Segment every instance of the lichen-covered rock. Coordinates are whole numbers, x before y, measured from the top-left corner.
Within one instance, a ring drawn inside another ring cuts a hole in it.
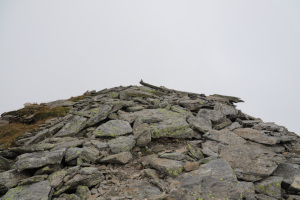
[[[288,190],[291,191],[295,191],[299,192],[300,190],[300,175],[296,175],[298,176],[295,176],[293,181]]]
[[[245,139],[251,140],[251,141],[263,144],[272,145],[276,144],[280,142],[280,139],[275,137],[266,135],[264,132],[249,128],[239,128],[234,130],[234,133]]]
[[[110,140],[108,143],[108,144],[110,148],[113,153],[118,153],[122,152],[129,151],[134,147],[136,143],[135,139],[132,135],[130,136],[121,136],[115,139]]]
[[[108,105],[104,105],[106,104],[102,105],[98,105],[100,106],[91,110],[90,111],[88,116],[91,117],[87,120],[86,125],[87,126],[91,126],[96,124],[106,119],[111,109],[112,108]]]
[[[160,158],[164,158],[168,159],[181,161],[189,158],[188,157],[188,156],[183,154],[179,152],[170,152],[172,153],[165,152],[161,152],[163,153],[158,153],[158,157]]]
[[[204,133],[212,129],[212,125],[211,121],[205,118],[201,117],[189,117],[187,120],[187,121],[190,125],[192,129],[196,129],[198,131],[202,133]]]
[[[69,148],[66,150],[65,157],[65,161],[67,162],[71,160],[75,159],[80,156],[83,150],[83,148],[73,147],[75,148]]]
[[[55,135],[57,137],[75,136],[77,134],[86,126],[87,118],[79,116],[74,116],[70,121],[66,123],[62,129],[58,131]]]
[[[125,121],[121,120],[111,120],[99,126],[93,133],[97,136],[105,136],[116,137],[124,135],[132,132],[133,131],[129,123]]]
[[[149,161],[148,159],[149,165],[150,167],[155,169],[159,171],[159,172],[168,176],[174,177],[177,176],[183,172],[183,169],[184,163],[180,161],[171,160],[169,159],[165,159],[154,157],[149,157]]]
[[[60,164],[64,156],[65,149],[61,149],[56,151],[50,152],[27,153],[17,157],[18,161],[15,164],[15,168],[19,171],[21,171],[27,169],[31,169],[43,167],[43,166],[51,164]]]
[[[241,174],[240,178],[247,181],[247,175],[253,175],[258,176],[258,181],[260,177],[266,177],[272,174],[273,171],[277,168],[278,164],[285,161],[284,157],[269,150],[262,148],[258,146],[247,144],[236,144],[234,145],[230,145],[221,147],[220,157],[227,161],[233,169],[237,169],[241,170]]]
[[[152,96],[152,94],[144,91],[135,90],[131,89],[126,89],[128,90],[121,91],[120,94],[120,99],[126,100],[130,100],[136,97],[143,97],[147,98]]]
[[[283,179],[284,178],[280,177],[271,176],[261,181],[256,183],[255,185],[255,189],[258,193],[267,195],[273,197],[277,199],[280,199],[281,197],[281,183]]]
[[[197,115],[198,117],[202,117],[207,119],[211,121],[213,124],[217,124],[223,122],[226,118],[226,116],[220,111],[216,110],[204,109],[200,109]]]
[[[87,200],[91,195],[91,193],[88,187],[86,186],[78,186],[76,190],[76,193],[78,197],[82,200]]]
[[[204,158],[204,156],[201,151],[200,148],[197,147],[194,143],[190,142],[187,143],[187,148],[189,152],[189,155],[193,158],[197,160],[201,160],[199,159]]]
[[[221,159],[217,159],[209,162],[198,169],[188,173],[185,173],[179,176],[173,181],[171,183],[170,188],[170,192],[171,196],[174,200],[191,199],[200,199],[204,200],[219,199],[239,199],[242,194],[241,192],[236,190],[238,182],[229,164],[225,161]]]
[[[48,196],[50,192],[51,188],[49,181],[45,180],[47,181],[43,181],[29,185],[19,186],[15,188],[10,189],[1,199],[2,200],[21,200],[19,199],[26,200],[48,200]]]
[[[122,152],[120,153],[108,156],[102,159],[101,158],[101,162],[107,163],[120,164],[125,164],[127,163],[133,158],[131,153],[129,152]]]
[[[135,127],[133,133],[136,138],[137,138],[136,141],[136,145],[142,147],[148,145],[151,141],[151,135],[149,127],[150,126],[146,123],[141,123],[143,124],[137,125],[136,129]]]
[[[0,185],[2,185],[9,189],[16,186],[19,182],[20,181],[23,179],[29,178],[29,175],[27,174],[21,173],[17,173],[16,170],[11,170],[7,171],[0,173]]]
[[[217,141],[223,144],[230,145],[241,144],[241,145],[246,143],[246,140],[232,132],[226,129],[223,129],[223,130],[216,131],[218,130],[213,130],[209,131],[203,135],[203,137],[213,141]]]

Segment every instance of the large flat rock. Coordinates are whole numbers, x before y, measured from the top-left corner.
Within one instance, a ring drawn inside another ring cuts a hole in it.
[[[197,170],[187,173],[183,174],[179,176],[171,183],[170,188],[170,195],[174,200],[191,199],[211,200],[212,199],[239,199],[243,195],[243,191],[240,190],[239,183],[236,178],[230,165],[225,161],[221,159],[217,159],[207,163],[203,165]],[[254,193],[254,191],[251,192]]]
[[[127,121],[119,120],[111,120],[101,125],[96,129],[94,130],[93,134],[100,137],[101,136],[117,137],[123,135],[127,134],[132,132],[133,130],[130,125]]]
[[[243,176],[238,178],[245,179],[249,175],[253,175],[257,177],[266,177],[272,174],[273,171],[277,168],[278,164],[285,161],[284,157],[269,150],[261,147],[257,145],[243,144],[237,144],[231,145],[221,147],[220,157],[227,161],[233,169],[238,169]]]
[[[10,189],[1,199],[2,200],[44,200],[48,200],[48,196],[50,192],[51,188],[49,181],[45,180],[47,181],[43,181],[39,182],[29,185],[20,186],[15,188]]]
[[[57,164],[61,163],[64,156],[65,149],[60,149],[62,150],[58,150],[51,152],[45,152],[31,153],[21,154],[23,155],[17,157],[18,160],[17,161],[15,164],[15,168],[19,171],[25,170],[28,169],[33,169],[42,167],[46,165],[52,164]]]

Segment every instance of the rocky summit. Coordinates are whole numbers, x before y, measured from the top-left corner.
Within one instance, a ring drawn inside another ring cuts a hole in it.
[[[300,200],[300,138],[285,127],[250,116],[237,109],[235,104],[244,101],[234,96],[196,94],[156,86],[140,81],[141,86],[116,87],[99,91],[89,91],[79,97],[42,104],[43,109],[64,108],[65,114],[47,119],[36,128],[19,135],[9,148],[2,148],[0,154],[0,190],[1,200],[198,200],[274,200],[279,199]],[[0,131],[19,118],[18,124],[34,124],[37,113],[21,117],[20,112],[3,113],[0,122]],[[34,106],[27,103],[26,107]]]

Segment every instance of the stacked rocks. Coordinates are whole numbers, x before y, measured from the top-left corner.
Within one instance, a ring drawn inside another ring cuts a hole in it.
[[[300,199],[300,142],[299,137],[282,126],[266,122],[248,115],[237,109],[234,104],[243,101],[236,97],[217,95],[206,96],[202,94],[183,92],[155,86],[141,82],[142,86],[119,87],[91,92],[83,99],[77,102],[63,101],[52,102],[48,105],[64,105],[72,108],[67,116],[48,120],[37,132],[27,133],[17,142],[18,146],[0,152],[0,192],[2,200],[16,200],[23,199],[38,200],[42,199],[69,200],[73,199],[96,200],[122,200],[133,199],[170,200],[247,199],[251,200]],[[9,123],[4,119],[0,119],[4,123]]]

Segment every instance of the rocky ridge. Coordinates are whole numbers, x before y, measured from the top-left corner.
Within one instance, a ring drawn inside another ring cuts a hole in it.
[[[243,101],[236,97],[217,95],[204,96],[206,95],[173,90],[148,84],[142,81],[140,86],[118,87],[96,91],[87,92],[82,100],[75,102],[64,100],[47,103],[48,106],[63,106],[71,108],[68,115],[47,120],[37,131],[26,133],[16,141],[17,146],[0,152],[0,200],[51,200],[111,200],[143,199],[152,200],[234,200],[238,199],[255,200],[273,200],[277,199],[300,200],[300,139],[295,133],[289,132],[286,128],[248,115],[237,109],[234,104]],[[10,123],[7,118],[1,117],[0,125]]]

